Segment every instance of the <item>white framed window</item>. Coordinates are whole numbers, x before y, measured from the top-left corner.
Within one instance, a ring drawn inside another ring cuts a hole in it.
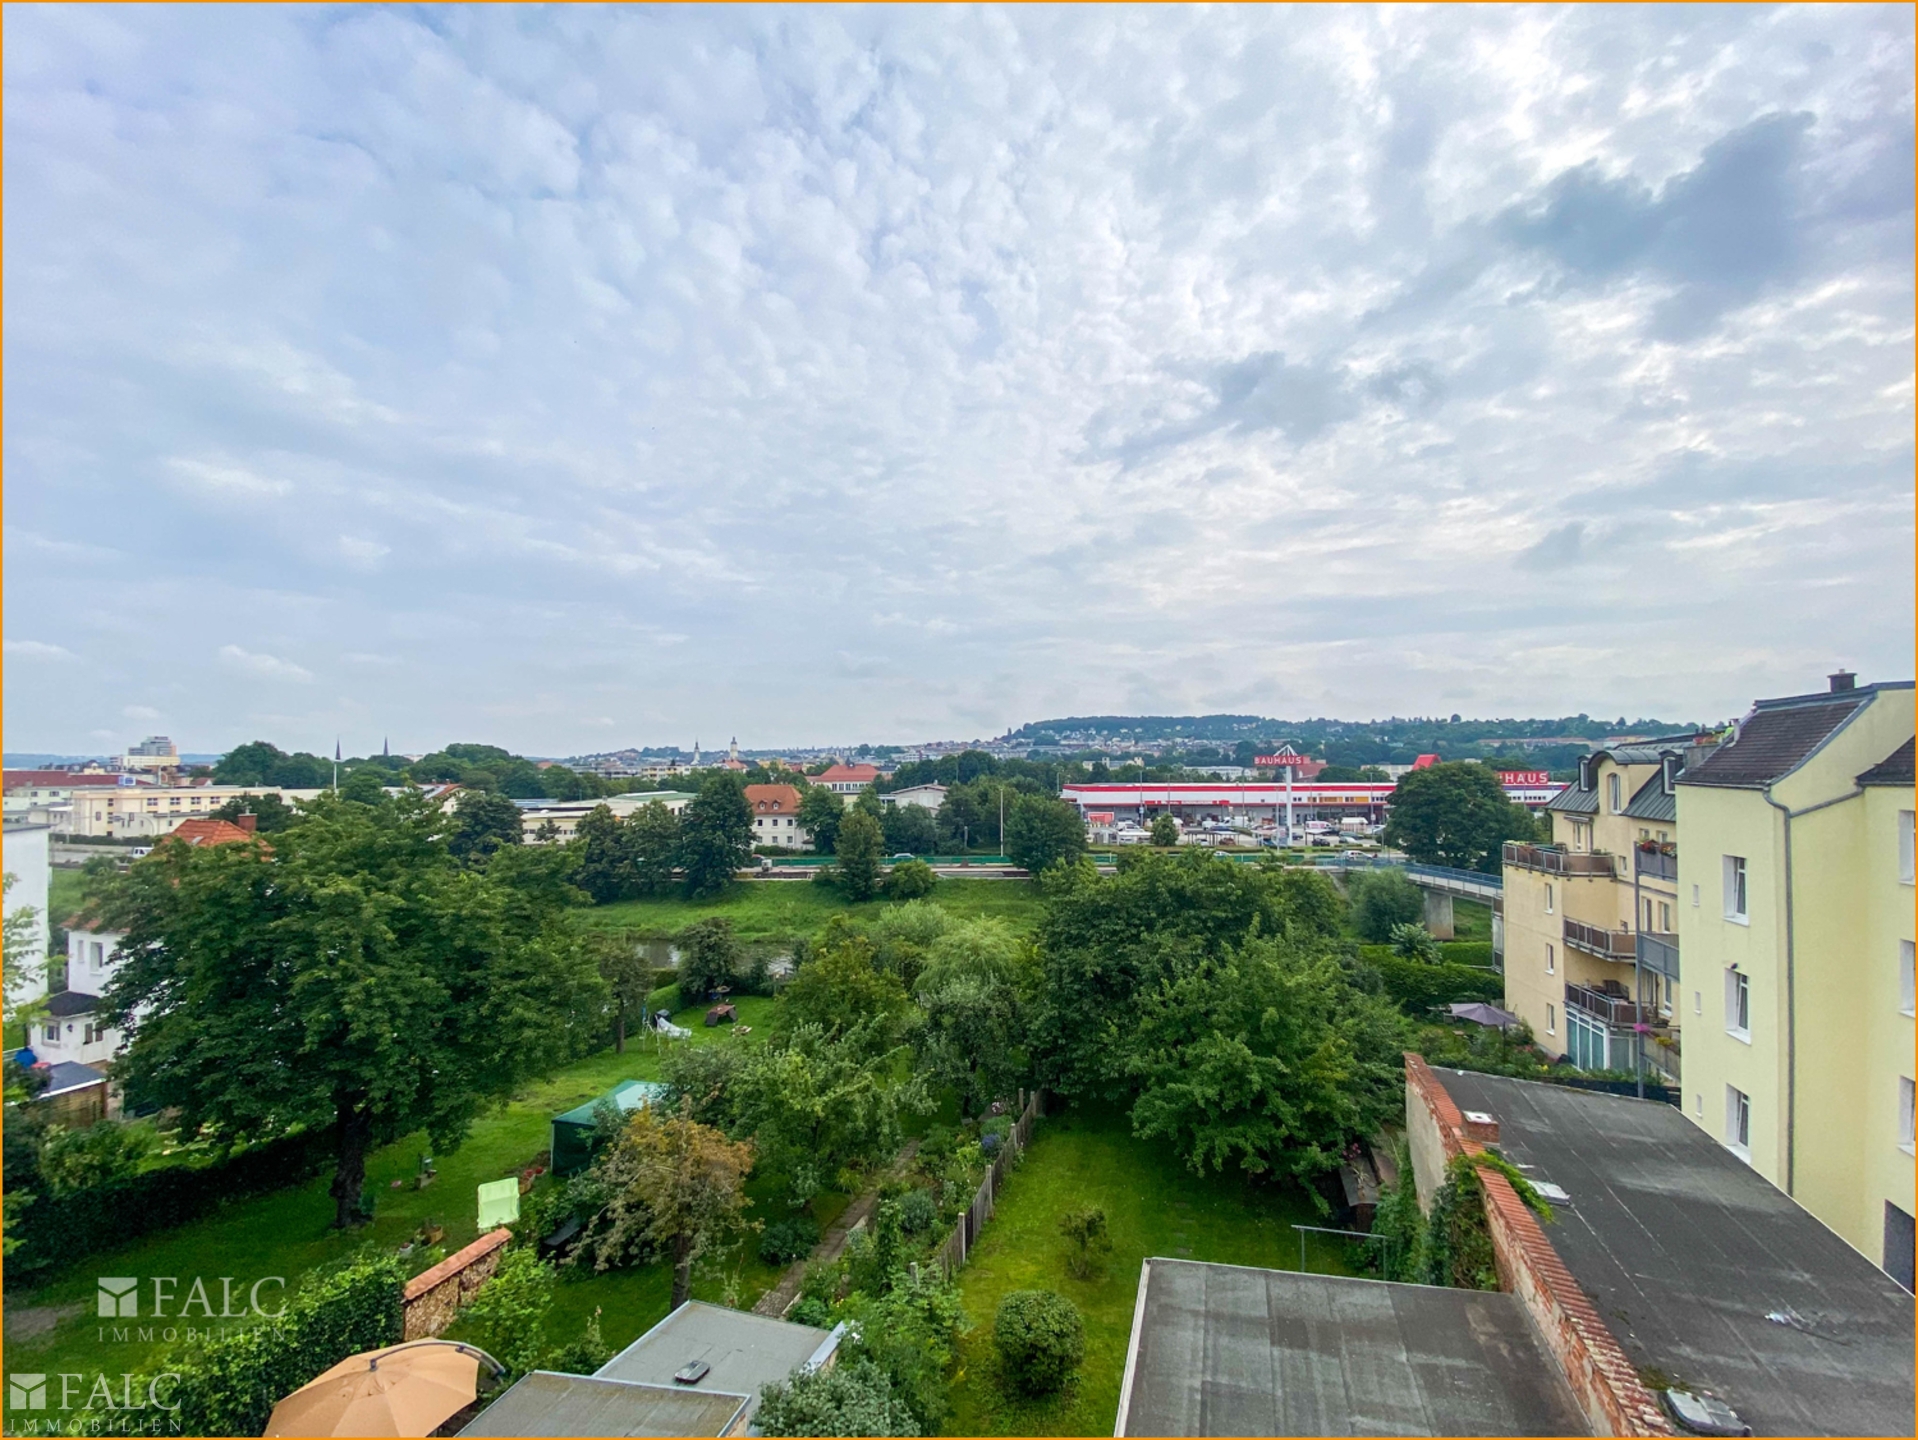
[[[1750,1000],[1749,977],[1735,968],[1725,971],[1725,1025],[1727,1032],[1735,1038],[1750,1042]]]
[[[1556,1034],[1556,1010],[1554,1004],[1548,1003],[1546,1007],[1547,1029],[1548,1034]]]
[[[1695,1092],[1694,1099],[1694,1109],[1695,1115],[1701,1118],[1703,1114],[1703,1101],[1702,1092]]]
[[[1699,908],[1701,903],[1701,886],[1695,883],[1691,886],[1691,904],[1693,908]]]
[[[1747,862],[1744,857],[1725,855],[1722,863],[1724,916],[1726,920],[1741,924],[1749,922]]]
[[[1545,947],[1546,961],[1546,974],[1555,974],[1555,946],[1548,942]]]
[[[1918,1088],[1911,1077],[1899,1077],[1899,1093],[1898,1144],[1908,1154],[1913,1154],[1918,1136]]]
[[[1672,923],[1671,908],[1669,902],[1660,901],[1657,906],[1658,920],[1658,932],[1663,933],[1671,933],[1673,927]]]
[[[1918,836],[1914,832],[1915,812],[1910,810],[1899,811],[1898,823],[1899,831],[1899,855],[1900,877],[1903,884],[1912,885],[1915,880],[1915,870],[1918,866]]]
[[[1622,777],[1615,772],[1608,775],[1608,798],[1610,813],[1615,815],[1622,813],[1623,808],[1622,791]]]
[[[1549,882],[1545,886],[1545,913],[1550,914],[1555,913],[1555,886]]]
[[[1899,979],[1900,1012],[1907,1016],[1918,1015],[1918,947],[1910,940],[1899,941],[1900,950]]]
[[[1726,1091],[1726,1144],[1743,1159],[1749,1160],[1751,1108],[1749,1095],[1727,1084]]]

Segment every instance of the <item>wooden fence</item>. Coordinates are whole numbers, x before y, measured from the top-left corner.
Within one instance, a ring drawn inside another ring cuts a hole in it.
[[[1005,1137],[969,1207],[961,1217],[952,1234],[933,1256],[930,1263],[940,1267],[949,1280],[964,1263],[984,1226],[994,1213],[997,1194],[1028,1143],[1036,1121],[1044,1112],[1043,1091],[1035,1091],[1028,1096],[1021,1090],[1022,1108],[1018,1118]]]

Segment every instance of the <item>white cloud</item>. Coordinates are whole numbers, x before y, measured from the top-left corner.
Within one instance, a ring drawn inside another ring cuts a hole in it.
[[[156,721],[163,718],[162,712],[154,708],[143,705],[130,705],[123,708],[122,713],[126,718],[138,721]]]
[[[77,658],[72,651],[59,645],[33,640],[6,638],[4,642],[4,654],[10,658],[26,660],[69,660]]]
[[[219,648],[218,659],[228,667],[258,678],[293,681],[303,683],[311,682],[314,678],[311,672],[296,664],[265,653],[250,652],[233,643]]]
[[[1802,688],[1814,653],[1878,677],[1907,671],[1912,617],[1912,13],[1889,7],[1669,10],[490,10],[298,12],[90,11],[44,7],[8,15],[8,463],[10,625],[88,655],[112,635],[121,692],[166,696],[169,724],[198,749],[232,743],[244,685],[309,672],[273,658],[225,656],[174,698],[176,637],[233,612],[290,654],[344,656],[345,691],[285,709],[283,744],[326,745],[336,727],[376,723],[411,750],[469,737],[540,753],[738,732],[744,744],[916,737],[1109,708],[1416,714],[1467,688],[1486,710],[1723,716],[1765,690]],[[37,687],[14,688],[6,719],[39,742],[98,720]],[[1699,659],[1698,615],[1713,621],[1726,663]]]

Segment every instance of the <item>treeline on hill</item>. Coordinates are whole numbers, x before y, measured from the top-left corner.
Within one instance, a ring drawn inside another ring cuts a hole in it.
[[[542,766],[497,746],[456,742],[411,762],[404,756],[379,755],[351,757],[338,763],[342,783],[356,772],[366,769],[384,785],[447,783],[518,799],[580,800],[663,787],[641,780],[611,780],[556,765]],[[221,784],[311,788],[330,786],[334,777],[334,761],[302,751],[289,754],[263,739],[236,747],[213,767],[213,780]]]

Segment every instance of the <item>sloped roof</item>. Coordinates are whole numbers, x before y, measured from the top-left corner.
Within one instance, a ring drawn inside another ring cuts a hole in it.
[[[852,765],[835,764],[814,778],[816,783],[850,782],[852,781],[869,782],[878,778],[880,773],[877,766],[861,763]]]
[[[1914,739],[1908,739],[1884,760],[1861,773],[1856,779],[1859,785],[1877,785],[1910,787],[1914,785]]]
[[[1599,806],[1597,789],[1583,790],[1574,783],[1567,786],[1549,801],[1545,807],[1548,811],[1571,814],[1596,814]]]
[[[185,819],[164,838],[178,840],[191,845],[201,846],[251,842],[259,838],[256,834],[226,820],[203,817]]]
[[[1875,689],[1862,687],[1852,691],[1760,702],[1739,728],[1735,741],[1722,745],[1701,764],[1688,770],[1679,782],[1688,785],[1759,788],[1793,771],[1874,695]]]
[[[796,814],[800,805],[800,794],[795,786],[784,784],[754,784],[745,786],[743,791],[746,801],[755,814]]]
[[[1623,811],[1627,816],[1639,819],[1672,823],[1677,819],[1676,795],[1665,793],[1662,770],[1649,776],[1633,795]]]
[[[50,996],[46,1005],[46,1013],[58,1019],[93,1013],[98,1004],[98,997],[69,990],[65,990]]]

